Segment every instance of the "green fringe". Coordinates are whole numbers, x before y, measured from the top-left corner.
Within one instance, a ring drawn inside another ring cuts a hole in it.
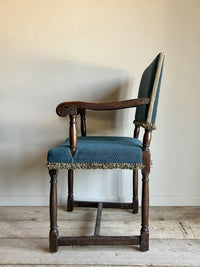
[[[117,169],[115,168],[124,169],[141,169],[145,166],[141,163],[136,164],[122,163],[93,163],[89,164],[81,163],[54,163],[48,162],[47,165],[47,167],[49,170],[54,169]]]
[[[134,120],[133,122],[134,124],[142,127],[149,130],[155,130],[156,128],[155,124],[149,123],[141,122]]]

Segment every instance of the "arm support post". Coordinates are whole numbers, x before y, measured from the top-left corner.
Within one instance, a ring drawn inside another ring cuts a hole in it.
[[[75,154],[77,147],[77,130],[76,119],[76,115],[70,115],[70,127],[69,131],[70,143],[70,149],[72,156]]]
[[[140,131],[140,126],[136,125],[135,124],[134,134],[134,138],[137,138],[138,139]]]
[[[77,119],[76,121],[77,115],[77,108],[73,106],[71,106],[69,110],[70,124],[69,130],[70,146],[70,150],[73,157],[75,153],[77,148]]]
[[[86,136],[86,116],[85,118],[86,110],[84,109],[80,111],[81,123],[81,136]]]

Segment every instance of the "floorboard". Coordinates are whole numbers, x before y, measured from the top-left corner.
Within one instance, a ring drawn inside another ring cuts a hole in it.
[[[49,216],[49,211],[48,207],[0,207],[0,266],[49,266],[73,266],[77,267],[96,266],[152,266],[161,267],[174,266],[180,267],[187,266],[200,266],[200,207],[150,207],[150,251],[144,253],[140,252],[138,246],[108,246],[60,247],[58,253],[54,254],[49,253],[48,248]],[[95,223],[96,209],[80,208],[75,208],[74,212],[68,213],[65,208],[59,207],[58,218],[59,230],[61,235],[88,235],[93,233]],[[102,214],[101,235],[132,234],[139,234],[140,226],[140,215],[134,215],[128,210],[104,209]]]

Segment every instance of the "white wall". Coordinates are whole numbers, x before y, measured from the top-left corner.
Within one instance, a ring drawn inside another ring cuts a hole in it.
[[[56,116],[55,107],[59,102],[73,100],[103,101],[125,99],[137,96],[138,87],[142,71],[160,51],[164,51],[166,55],[157,121],[158,130],[153,133],[152,148],[152,157],[154,164],[150,179],[150,205],[200,205],[200,186],[199,139],[200,126],[199,119],[200,79],[199,71],[200,67],[200,32],[199,28],[200,0],[58,0],[0,0],[1,24],[1,58],[0,137],[0,205],[48,205],[49,179],[46,167],[46,154],[49,148],[62,141],[67,137],[68,121]],[[129,201],[131,197],[131,171],[105,171],[97,170],[94,177],[94,171],[76,171],[75,194],[77,198]],[[106,113],[88,112],[88,134],[119,134],[132,136],[134,110]],[[66,172],[61,170],[59,180],[59,203],[65,204],[67,188]],[[127,115],[128,121],[124,120]]]

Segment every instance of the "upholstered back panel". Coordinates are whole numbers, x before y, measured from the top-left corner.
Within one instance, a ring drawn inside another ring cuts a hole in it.
[[[139,89],[138,98],[141,98],[146,97],[150,98],[150,103],[151,104],[138,106],[136,110],[135,121],[136,124],[140,124],[147,127],[151,127],[154,128],[154,126],[156,118],[158,102],[162,73],[164,58],[164,54],[162,53],[161,52],[145,70],[142,76]]]

